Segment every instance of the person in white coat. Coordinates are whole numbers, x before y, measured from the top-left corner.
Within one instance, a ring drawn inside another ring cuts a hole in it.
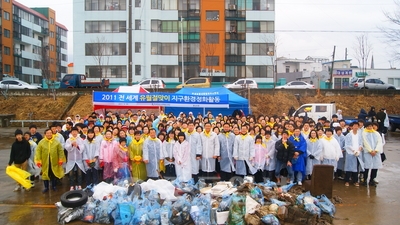
[[[255,138],[254,151],[255,149],[255,156],[251,162],[253,166],[257,172],[254,175],[254,182],[257,183],[261,183],[265,182],[263,177],[266,161],[267,157],[268,158],[266,145],[263,143],[263,139],[261,135],[257,135]]]
[[[342,150],[338,142],[333,136],[333,131],[331,128],[327,128],[326,130],[325,128],[325,135],[324,137],[320,139],[322,146],[322,154],[321,156],[322,164],[335,166],[334,167],[334,171],[336,172],[338,159],[339,160],[342,156]]]
[[[213,174],[216,170],[216,160],[220,154],[220,147],[219,140],[217,134],[211,131],[211,123],[207,122],[209,123],[205,123],[204,131],[200,134],[201,141],[202,147],[202,152],[201,167],[202,171],[208,175],[210,175],[209,173]]]
[[[169,131],[167,139],[163,142],[162,143],[162,153],[161,158],[165,159],[164,160],[165,170],[165,174],[162,175],[165,177],[172,178],[176,177],[175,158],[173,154],[173,150],[175,145],[175,135],[173,131]]]
[[[66,166],[66,174],[69,173],[69,176],[70,190],[75,190],[73,189],[81,190],[82,188],[82,179],[83,171],[85,174],[85,168],[83,162],[83,158],[84,146],[83,141],[78,135],[78,129],[75,127],[71,129],[71,134],[70,138],[66,140],[65,147],[66,151],[67,149],[68,154],[68,158]],[[76,187],[74,187],[75,185],[76,183]]]
[[[160,140],[156,137],[156,133],[155,129],[151,128],[149,132],[149,137],[144,141],[143,146],[143,160],[146,165],[147,177],[150,179],[156,180],[159,179],[160,173],[160,160],[162,160],[161,156],[162,144]]]
[[[251,165],[251,161],[255,158],[254,140],[248,133],[247,126],[242,126],[240,135],[236,136],[234,146],[233,156],[236,161],[236,175],[239,175],[243,177],[247,175],[253,174],[257,173],[256,172],[255,168]]]
[[[345,180],[345,186],[349,186],[350,178],[355,186],[358,187],[359,185],[358,179],[359,163],[362,171],[364,166],[362,160],[361,155],[363,148],[363,142],[361,132],[359,132],[359,126],[357,122],[353,122],[350,126],[352,129],[345,137],[345,147],[346,161],[344,162]]]
[[[364,174],[364,181],[363,185],[365,186],[367,185],[369,170],[371,170],[370,180],[368,184],[371,186],[376,186],[376,182],[374,180],[377,175],[378,169],[382,168],[381,153],[383,152],[382,139],[379,133],[374,130],[372,123],[365,123],[365,128],[362,134],[363,142],[363,156],[365,169]]]
[[[233,175],[236,170],[235,168],[233,156],[233,150],[234,146],[235,136],[230,130],[231,130],[231,128],[229,124],[225,123],[223,126],[223,129],[218,136],[220,145],[220,155],[218,158],[218,162],[219,160],[221,170],[220,173],[221,181],[229,181],[230,179]]]
[[[92,130],[94,129],[89,129],[87,134],[87,138],[82,142],[84,142],[84,146],[83,159],[86,163],[86,184],[89,185],[95,185],[99,183],[99,176],[98,171],[100,167],[99,166],[100,145],[102,143],[98,141],[94,131]]]
[[[267,156],[265,165],[266,177],[270,179],[271,181],[275,179],[276,157],[275,141],[271,136],[271,131],[267,131],[266,130],[265,135],[263,138],[263,143],[265,144],[267,151]]]
[[[194,180],[196,184],[198,180],[199,168],[199,163],[201,159],[202,153],[202,145],[200,135],[195,129],[195,126],[193,122],[189,122],[188,125],[188,129],[185,133],[187,143],[188,141],[189,143],[190,149],[191,171],[193,180],[194,178]]]
[[[175,167],[177,178],[179,181],[184,182],[188,182],[192,177],[191,171],[190,148],[190,144],[184,139],[186,138],[184,133],[180,132],[178,135],[178,139],[179,140],[174,143],[173,151],[173,155],[175,159]]]
[[[306,174],[309,180],[310,179],[311,179],[313,167],[316,165],[321,164],[322,152],[322,146],[320,141],[318,137],[317,131],[313,130],[311,130],[309,136],[307,140],[307,153],[306,170]]]

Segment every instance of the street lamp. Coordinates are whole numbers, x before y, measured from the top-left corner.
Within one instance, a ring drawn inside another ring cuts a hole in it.
[[[181,64],[182,74],[182,87],[184,84],[184,57],[183,53],[184,55],[183,48],[184,50],[183,45],[183,20],[184,20],[182,16],[180,21],[181,29],[181,52],[182,50],[181,55],[181,60],[182,66]]]

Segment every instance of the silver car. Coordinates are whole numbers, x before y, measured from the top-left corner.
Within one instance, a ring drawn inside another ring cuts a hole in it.
[[[140,82],[139,81],[139,85],[146,89],[150,89],[154,88],[158,89],[162,89],[166,88],[166,85],[164,81],[160,79],[147,79]]]
[[[364,84],[364,79],[357,79],[357,81],[353,84],[353,88],[358,89],[391,89],[395,90],[396,89],[394,85],[384,83],[384,82],[379,79],[374,78],[370,78],[365,80],[365,87]]]
[[[302,81],[293,81],[281,86],[276,86],[275,89],[315,89],[315,86],[306,82]]]
[[[19,80],[4,80],[0,82],[0,88],[3,89],[41,89],[41,87],[37,85],[32,85],[23,81]]]
[[[225,84],[224,87],[227,88],[248,88],[258,88],[258,85],[256,81],[252,79],[240,79],[235,82],[231,84]]]

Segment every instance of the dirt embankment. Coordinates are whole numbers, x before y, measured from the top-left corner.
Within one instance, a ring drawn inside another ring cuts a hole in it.
[[[360,109],[364,108],[367,112],[372,105],[377,109],[386,108],[389,114],[400,114],[400,96],[365,96],[361,95],[357,96],[325,96],[301,97],[299,102],[294,95],[283,92],[278,92],[273,95],[257,94],[252,94],[250,101],[253,113],[256,115],[264,114],[265,115],[281,115],[284,111],[286,114],[291,106],[298,107],[303,103],[325,103],[336,102],[337,108],[342,110],[345,116],[354,116],[358,115]],[[16,119],[24,120],[29,119],[29,113],[33,113],[32,119],[40,119],[45,120],[58,119],[73,97],[59,96],[55,102],[52,98],[46,97],[20,97],[11,97],[7,100],[3,99],[0,100],[0,114],[16,114]],[[88,115],[93,111],[92,100],[91,94],[81,96],[72,108],[66,115],[74,115],[78,114],[82,117]]]

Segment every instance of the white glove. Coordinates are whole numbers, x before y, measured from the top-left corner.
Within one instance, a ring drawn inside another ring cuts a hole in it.
[[[118,169],[119,168],[115,168],[114,171],[114,173],[117,173]]]

